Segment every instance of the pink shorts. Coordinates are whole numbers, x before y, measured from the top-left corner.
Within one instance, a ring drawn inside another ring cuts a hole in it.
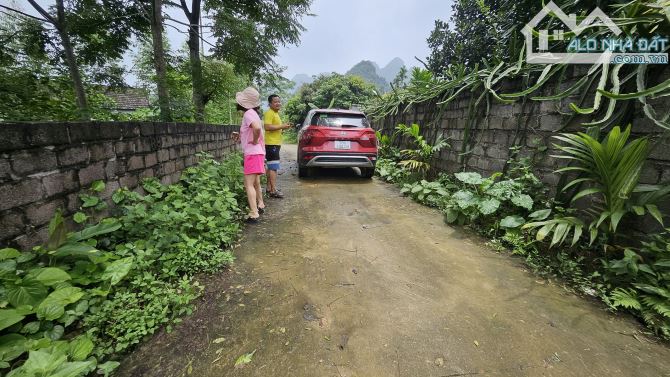
[[[265,166],[264,159],[265,161],[265,156],[261,154],[257,154],[253,155],[244,155],[244,175],[259,174],[265,174]]]

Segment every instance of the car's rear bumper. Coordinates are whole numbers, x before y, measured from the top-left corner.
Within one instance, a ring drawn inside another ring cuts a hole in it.
[[[376,155],[350,154],[319,154],[310,156],[309,160],[303,164],[303,166],[312,167],[353,167],[374,168],[376,161]]]

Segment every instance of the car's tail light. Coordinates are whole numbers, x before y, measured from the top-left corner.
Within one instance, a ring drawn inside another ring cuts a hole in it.
[[[302,137],[302,141],[306,144],[311,145],[318,146],[324,143],[326,139],[325,135],[317,129],[308,129],[303,133]]]
[[[375,133],[372,131],[365,131],[361,137],[359,139],[360,144],[365,147],[375,147],[377,146],[377,142]]]

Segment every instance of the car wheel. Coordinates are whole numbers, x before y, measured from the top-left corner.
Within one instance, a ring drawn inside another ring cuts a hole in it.
[[[370,179],[373,177],[375,169],[373,168],[361,168],[361,177],[368,179]]]
[[[301,166],[298,166],[298,177],[300,178],[304,178],[308,177],[309,173],[309,168]]]

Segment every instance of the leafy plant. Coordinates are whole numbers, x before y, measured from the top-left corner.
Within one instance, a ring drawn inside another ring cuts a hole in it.
[[[233,155],[222,164],[201,153],[199,165],[186,169],[179,184],[164,186],[155,180],[144,181],[145,196],[122,188],[111,197],[119,206],[120,216],[97,221],[85,220],[86,225],[78,231],[68,232],[64,217],[57,211],[49,226],[49,237],[46,245],[22,252],[14,249],[0,249],[0,371],[14,377],[40,375],[76,377],[98,369],[98,373],[108,375],[119,363],[112,361],[98,362],[127,350],[163,325],[178,323],[180,316],[191,314],[191,301],[200,294],[202,287],[192,278],[196,273],[214,271],[234,260],[228,248],[239,232],[240,209],[239,204],[243,197],[240,172],[241,156]],[[97,196],[86,194],[83,207],[94,208],[103,203]],[[102,181],[92,184],[92,193],[104,191]]]
[[[641,248],[626,248],[621,259],[603,262],[607,280],[617,287],[610,293],[611,306],[615,308],[622,307],[639,313],[645,323],[663,337],[670,338],[670,233],[666,232],[662,234],[652,235],[649,241],[643,242]]]
[[[385,158],[390,159],[396,161],[400,160],[401,154],[399,148],[394,145],[397,134],[396,132],[392,133],[391,135],[383,134],[379,131],[375,131],[376,137],[379,142],[379,158]]]
[[[425,180],[418,181],[420,182],[405,183],[401,191],[401,193],[408,195],[420,203],[435,207],[439,207],[449,195],[448,189],[439,181],[435,181],[429,182]]]
[[[504,227],[510,227],[516,218],[508,216],[517,216],[533,209],[534,202],[531,196],[526,193],[527,187],[512,178],[495,182],[502,173],[497,173],[487,178],[483,178],[478,172],[463,172],[454,174],[455,178],[462,183],[459,191],[454,192],[444,206],[445,218],[448,223],[466,224],[474,222],[480,219],[489,217],[496,213],[499,219],[501,213],[506,214]]]
[[[431,162],[435,154],[444,148],[450,146],[442,136],[437,137],[433,145],[429,144],[421,134],[419,124],[414,124],[407,126],[403,124],[399,124],[396,128],[398,134],[409,137],[416,147],[415,149],[405,149],[401,151],[402,160],[398,163],[412,172],[416,172],[423,176],[431,169]]]
[[[670,186],[652,186],[639,184],[641,170],[649,152],[647,138],[641,138],[628,141],[630,134],[630,125],[623,133],[618,126],[613,128],[603,140],[599,141],[587,133],[565,134],[555,137],[566,144],[555,146],[565,153],[556,157],[570,160],[574,164],[556,171],[560,173],[579,172],[578,177],[563,187],[563,191],[576,187],[587,186],[572,195],[571,203],[586,197],[593,199],[588,207],[577,212],[577,216],[564,217],[560,216],[553,219],[527,223],[524,228],[540,228],[537,235],[539,241],[550,233],[555,232],[551,245],[560,244],[565,240],[568,232],[573,231],[572,246],[578,242],[584,230],[589,230],[591,245],[600,234],[608,241],[616,234],[620,221],[632,213],[638,216],[649,214],[663,225],[662,216],[656,204],[670,194]]]
[[[401,184],[409,179],[411,173],[397,162],[393,160],[384,158],[379,158],[376,164],[375,169],[376,174],[381,178],[386,181],[392,183]]]

